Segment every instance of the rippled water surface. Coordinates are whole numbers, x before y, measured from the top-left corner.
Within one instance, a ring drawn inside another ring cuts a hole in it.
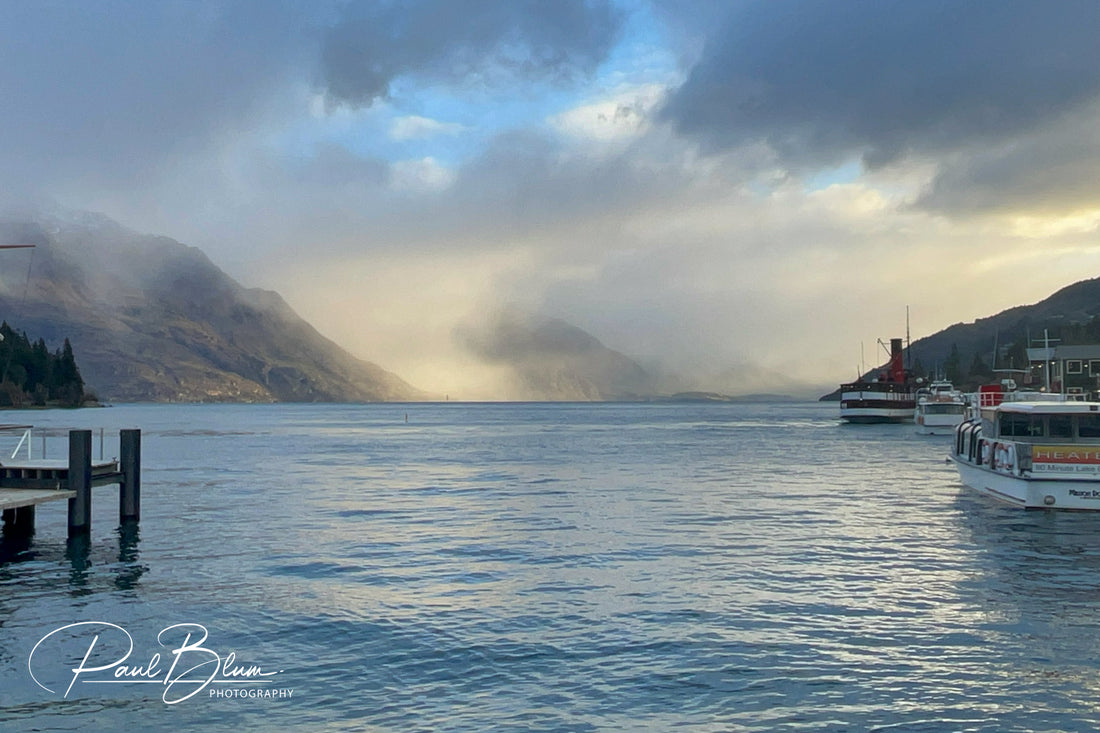
[[[141,527],[119,529],[115,488],[95,488],[92,532],[86,541],[66,542],[65,502],[42,506],[32,539],[6,538],[0,568],[0,728],[7,730],[459,730],[926,731],[1087,730],[1100,727],[1096,694],[1100,648],[1100,514],[1025,513],[968,493],[945,460],[948,438],[915,436],[912,426],[848,426],[838,423],[835,404],[618,405],[124,406],[95,411],[7,413],[5,419],[45,427],[47,456],[65,457],[68,428],[92,427],[94,450],[116,455],[119,428],[142,428],[144,466]],[[172,651],[190,644],[234,661],[242,676],[187,687],[164,683],[205,653],[185,650],[171,673]],[[261,667],[267,677],[245,677],[246,667]]]

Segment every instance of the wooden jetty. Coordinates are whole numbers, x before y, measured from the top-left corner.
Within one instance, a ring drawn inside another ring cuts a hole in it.
[[[0,506],[4,532],[33,533],[35,506],[52,501],[68,500],[68,532],[70,537],[89,533],[91,518],[91,491],[93,487],[117,484],[119,488],[119,519],[121,523],[140,520],[140,456],[141,432],[136,430],[120,430],[119,458],[106,460],[92,458],[92,430],[69,430],[69,460],[22,459],[14,458],[0,461]],[[30,430],[30,426],[1,426],[6,429],[16,428]],[[29,432],[23,438],[29,441]]]

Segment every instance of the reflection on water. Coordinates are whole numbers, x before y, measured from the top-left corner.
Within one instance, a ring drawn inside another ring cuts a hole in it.
[[[984,572],[967,588],[994,613],[1024,625],[1068,624],[1089,627],[1100,625],[1100,515],[1081,512],[1024,511],[994,503],[986,497],[967,491],[958,500],[960,527],[978,551],[974,557]],[[1076,641],[1080,649],[1095,650],[1090,634]]]
[[[70,563],[69,582],[70,592],[74,595],[80,595],[90,592],[88,588],[90,562],[90,540],[88,535],[81,534],[66,541],[65,557]]]
[[[452,730],[1065,730],[1094,728],[1100,646],[1094,631],[1100,618],[1100,515],[1019,512],[964,489],[944,459],[949,442],[914,437],[911,426],[840,425],[833,405],[374,405],[129,408],[109,414],[124,427],[144,428],[143,523],[118,526],[103,500],[87,537],[65,542],[62,512],[42,520],[35,536],[5,538],[0,559],[0,689],[16,727],[72,729],[92,719],[100,727]],[[110,694],[85,689],[72,700],[51,699],[24,678],[27,650],[52,627],[88,619],[116,622],[146,641],[172,622],[202,623],[218,648],[281,670],[279,685],[295,688],[294,697],[275,704],[205,699],[167,710],[156,694],[120,686]]]
[[[115,576],[115,587],[120,590],[132,590],[148,568],[139,562],[140,529],[138,523],[133,521],[126,521],[118,527],[117,531],[119,536],[119,549],[117,557],[117,566],[118,570]]]
[[[64,569],[69,595],[82,596],[101,592],[106,589],[133,590],[149,567],[140,561],[140,530],[137,523],[129,521],[114,529],[115,538],[113,542],[106,538],[95,540],[88,534],[82,534],[62,540],[40,537],[34,532],[5,532],[0,538],[0,585],[18,584],[20,588],[36,588],[57,577],[51,569]],[[40,589],[48,592],[48,586]]]
[[[34,531],[9,530],[6,526],[0,534],[0,566],[10,562],[17,562],[23,559],[29,559],[33,557]]]

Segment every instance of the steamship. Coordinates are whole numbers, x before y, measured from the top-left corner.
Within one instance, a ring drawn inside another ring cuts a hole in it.
[[[902,338],[893,338],[890,342],[890,360],[886,370],[873,381],[861,378],[855,382],[841,384],[840,417],[850,423],[897,423],[913,421],[917,401],[916,386],[904,367]]]

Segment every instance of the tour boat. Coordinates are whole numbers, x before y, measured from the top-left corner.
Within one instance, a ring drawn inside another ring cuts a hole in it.
[[[968,403],[966,396],[960,391],[955,389],[951,382],[943,380],[936,380],[926,387],[920,388],[917,392],[917,401],[914,417],[917,433],[925,435],[949,435],[954,433],[956,427],[966,418]]]
[[[1059,394],[1035,393],[1021,400],[996,390],[985,390],[978,393],[978,404],[969,417],[956,428],[955,442],[948,458],[956,464],[962,482],[973,489],[1018,507],[1100,511],[1100,403],[1073,399]]]
[[[860,379],[854,382],[841,385],[840,418],[852,423],[909,422],[913,420],[916,406],[915,386],[903,366],[902,338],[891,339],[891,356],[887,371],[874,381]]]

